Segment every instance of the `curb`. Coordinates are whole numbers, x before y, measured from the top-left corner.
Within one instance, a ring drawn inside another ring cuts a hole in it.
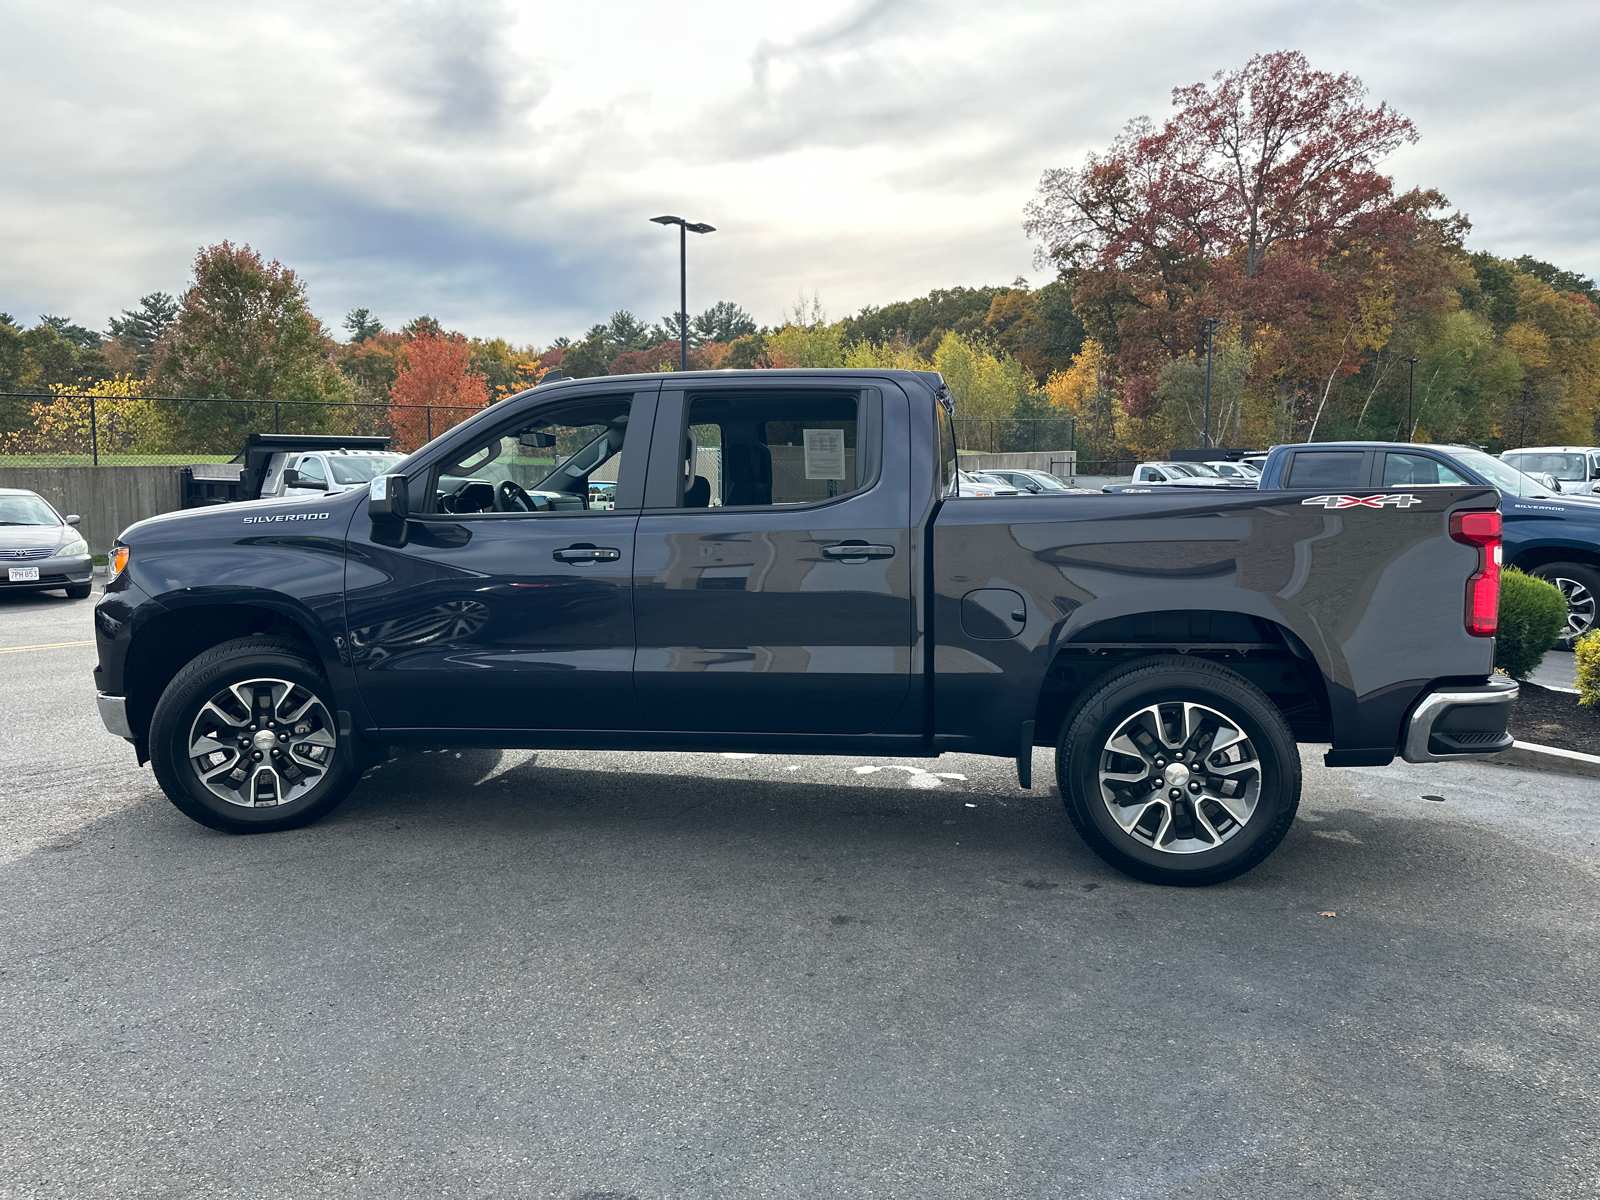
[[[1526,768],[1596,778],[1600,778],[1600,757],[1537,744],[1516,741],[1510,749],[1481,758],[1481,762]]]

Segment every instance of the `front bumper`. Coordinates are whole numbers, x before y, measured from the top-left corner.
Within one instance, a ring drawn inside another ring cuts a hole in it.
[[[1413,710],[1407,724],[1402,756],[1408,762],[1418,763],[1450,760],[1494,753],[1509,748],[1514,740],[1507,730],[1511,707],[1518,694],[1518,685],[1508,677],[1496,676],[1486,685],[1445,689],[1425,694]]]
[[[92,557],[88,555],[57,556],[29,561],[8,561],[0,564],[0,588],[35,589],[57,588],[69,585],[81,585],[91,582],[93,567]],[[39,581],[10,583],[8,568],[12,566],[38,568]]]
[[[102,692],[97,694],[96,701],[101,719],[108,732],[130,741],[135,741],[126,713],[126,697],[111,695]]]

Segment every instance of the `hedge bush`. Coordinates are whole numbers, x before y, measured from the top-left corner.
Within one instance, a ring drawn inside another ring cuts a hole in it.
[[[1514,568],[1502,571],[1494,663],[1516,679],[1525,679],[1555,644],[1566,623],[1567,603],[1558,588],[1549,582],[1526,574]]]
[[[1574,645],[1577,671],[1577,685],[1580,691],[1579,705],[1590,707],[1600,706],[1600,631],[1586,635]]]

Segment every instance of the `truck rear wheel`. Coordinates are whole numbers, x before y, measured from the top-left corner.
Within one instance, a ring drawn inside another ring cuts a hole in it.
[[[1600,603],[1600,570],[1584,564],[1558,561],[1535,568],[1530,573],[1555,585],[1562,593],[1567,602],[1567,622],[1558,638],[1558,646],[1570,650],[1579,639],[1597,628],[1597,607]]]
[[[1295,817],[1302,785],[1297,747],[1285,720],[1268,698],[1242,676],[1209,661],[1174,655],[1148,658],[1124,665],[1099,681],[1067,717],[1056,751],[1058,785],[1075,828],[1098,855],[1120,871],[1147,882],[1198,887],[1230,879],[1258,865],[1281,841]]]
[[[153,713],[149,738],[150,754],[157,781],[174,805],[196,822],[230,833],[267,832],[299,827],[322,817],[344,800],[360,777],[341,752],[333,698],[326,678],[303,644],[287,638],[258,636],[237,639],[209,649],[182,668],[164,691]]]

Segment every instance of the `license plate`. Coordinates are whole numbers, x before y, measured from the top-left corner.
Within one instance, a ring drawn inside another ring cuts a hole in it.
[[[10,567],[9,572],[9,583],[39,581],[39,567]]]

